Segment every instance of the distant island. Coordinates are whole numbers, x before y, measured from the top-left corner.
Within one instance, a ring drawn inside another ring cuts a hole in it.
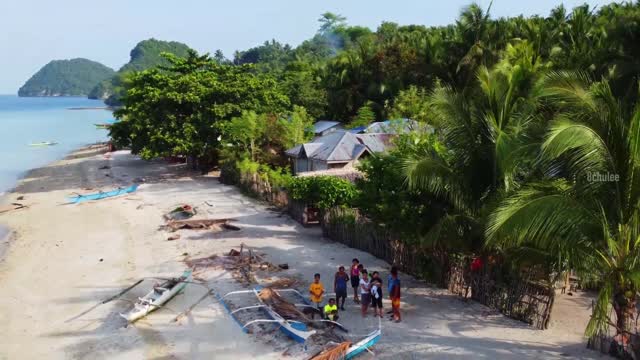
[[[54,60],[50,62],[43,67],[28,80],[18,91],[18,95],[22,97],[63,96],[87,96],[96,84],[114,76],[115,70],[97,62],[82,58],[77,58],[68,60]]]
[[[89,99],[103,99],[107,105],[118,105],[121,94],[121,86],[123,78],[127,73],[135,71],[141,71],[159,65],[168,65],[167,60],[159,55],[164,52],[172,53],[180,57],[186,57],[190,48],[182,43],[173,41],[169,42],[151,38],[140,42],[130,51],[130,61],[119,69],[117,73],[95,85],[88,95]]]
[[[135,71],[141,71],[159,65],[168,65],[167,60],[159,55],[164,52],[172,53],[181,57],[185,57],[190,49],[186,44],[173,41],[164,41],[151,38],[140,42],[131,50],[129,62],[122,66],[117,72],[110,68],[97,62],[81,58],[66,60],[53,60],[43,67],[26,82],[18,91],[18,95],[24,97],[65,96],[86,96],[91,99],[103,99],[107,105],[118,105],[122,90],[121,85],[126,74]]]

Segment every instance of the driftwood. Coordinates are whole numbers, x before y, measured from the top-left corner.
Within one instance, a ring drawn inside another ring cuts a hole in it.
[[[323,351],[317,355],[314,356],[310,359],[315,360],[338,360],[343,359],[352,343],[347,341],[348,342],[343,342],[329,349]]]
[[[18,203],[12,203],[9,205],[0,207],[0,214],[8,212],[25,208],[26,208],[29,206]]]
[[[205,230],[213,228],[217,226],[223,226],[230,221],[233,221],[233,219],[201,219],[197,220],[187,220],[169,221],[162,227],[172,232],[182,229]]]

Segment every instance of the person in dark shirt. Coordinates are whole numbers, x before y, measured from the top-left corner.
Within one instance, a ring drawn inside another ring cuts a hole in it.
[[[383,293],[382,289],[383,285],[383,282],[379,275],[377,271],[372,272],[372,279],[370,284],[371,292],[371,305],[374,311],[374,316],[378,316],[382,318],[383,316]]]
[[[339,305],[340,310],[344,311],[344,304],[346,300],[347,294],[347,286],[349,279],[349,277],[345,270],[344,266],[340,266],[337,273],[335,274],[334,283],[334,291],[336,294],[336,305]],[[340,303],[340,298],[342,300]]]

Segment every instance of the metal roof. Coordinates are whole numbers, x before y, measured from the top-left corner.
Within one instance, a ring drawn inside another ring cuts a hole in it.
[[[359,158],[365,151],[374,152],[381,152],[387,150],[391,145],[392,139],[396,136],[393,134],[356,134],[346,131],[336,131],[329,134],[314,139],[312,143],[308,143],[297,146],[285,152],[290,156],[311,159],[329,162],[347,162]]]
[[[334,121],[325,120],[321,120],[314,123],[313,128],[314,133],[317,134],[330,129],[337,126],[338,125],[340,125],[340,122]]]
[[[387,150],[392,145],[392,141],[396,136],[395,134],[379,133],[374,133],[372,134],[358,134],[356,135],[360,142],[366,146],[372,152],[382,152]]]

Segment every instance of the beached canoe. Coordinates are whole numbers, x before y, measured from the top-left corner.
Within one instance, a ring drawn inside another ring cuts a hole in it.
[[[56,142],[39,142],[37,143],[30,143],[29,146],[39,147],[44,146],[51,146],[59,144]]]
[[[244,332],[248,332],[248,327],[254,324],[265,323],[277,323],[281,331],[296,342],[303,343],[311,336],[317,332],[314,330],[309,330],[306,324],[298,321],[285,319],[274,309],[262,301],[259,295],[259,291],[263,288],[259,286],[251,290],[243,290],[231,292],[221,297],[217,296],[220,302],[233,318],[241,327]],[[231,295],[242,294],[253,293],[259,302],[259,305],[245,307],[232,310],[224,299]],[[242,324],[235,314],[241,311],[259,309],[263,310],[269,319],[256,319]],[[278,289],[277,291],[285,292],[286,291],[296,291],[292,289]]]
[[[346,353],[344,358],[345,360],[352,359],[361,353],[368,350],[368,349],[376,344],[380,340],[381,336],[381,329],[379,328],[374,331],[365,338],[358,342],[350,346]]]
[[[182,277],[170,279],[156,286],[147,294],[143,297],[139,298],[132,308],[127,314],[119,314],[128,321],[133,322],[143,317],[162,306],[170,300],[181,291],[192,278],[192,270],[190,269],[183,272]]]
[[[85,201],[98,200],[117,196],[131,193],[136,191],[139,185],[140,184],[135,184],[125,188],[120,188],[105,192],[101,192],[81,195],[78,195],[67,197],[68,203],[80,203]]]

